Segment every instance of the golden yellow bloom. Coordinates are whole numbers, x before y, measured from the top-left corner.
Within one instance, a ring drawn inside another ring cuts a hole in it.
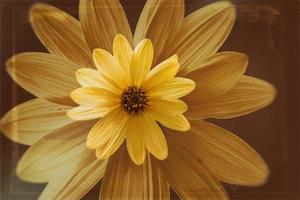
[[[225,119],[233,118],[253,112],[268,105],[274,100],[275,88],[265,81],[244,75],[248,62],[248,57],[242,53],[232,52],[217,52],[231,31],[235,18],[235,10],[233,5],[227,1],[215,3],[184,16],[184,0],[148,0],[143,10],[133,36],[120,0],[80,0],[79,11],[80,21],[58,9],[46,4],[35,4],[30,10],[30,21],[34,31],[50,53],[42,53],[32,52],[15,55],[6,62],[8,72],[16,82],[26,90],[37,97],[14,108],[1,119],[1,128],[6,136],[14,141],[30,146],[17,166],[17,174],[23,180],[36,183],[48,182],[39,199],[79,199],[102,179],[100,199],[170,199],[170,187],[183,199],[221,200],[228,199],[227,195],[220,182],[248,186],[262,185],[268,177],[268,167],[260,156],[242,140],[233,134],[204,120],[208,118]]]
[[[68,115],[71,119],[78,120],[88,120],[101,118],[90,131],[86,141],[89,148],[96,149],[96,154],[99,159],[108,159],[123,144],[125,137],[129,155],[136,164],[143,164],[146,154],[145,148],[157,158],[163,161],[167,156],[167,144],[163,133],[156,121],[160,122],[164,126],[171,129],[179,131],[187,131],[190,127],[189,123],[182,113],[186,111],[188,107],[184,102],[178,99],[194,90],[195,84],[192,80],[178,77],[174,77],[179,70],[178,56],[173,56],[151,69],[153,58],[153,47],[151,41],[147,39],[142,40],[133,51],[125,37],[121,35],[117,35],[114,40],[113,47],[113,55],[102,49],[95,49],[93,53],[93,58],[97,70],[84,68],[77,71],[76,76],[78,81],[82,87],[73,91],[71,97],[79,106],[68,111]]]

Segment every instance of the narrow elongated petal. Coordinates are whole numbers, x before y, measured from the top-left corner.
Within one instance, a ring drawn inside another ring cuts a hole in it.
[[[115,57],[106,51],[102,49],[95,49],[93,52],[93,57],[95,64],[97,68],[108,82],[112,84],[116,87],[121,89],[126,88],[127,85],[125,73],[120,66],[119,63]]]
[[[185,78],[177,77],[176,77],[171,80],[165,83],[166,84],[159,85],[148,92],[149,96],[154,97],[161,97],[163,96],[165,98],[179,98],[184,96],[190,93],[195,87],[195,83],[193,80]]]
[[[201,160],[210,170],[210,171],[222,181],[233,184],[249,186],[255,186],[263,184],[267,179],[269,173],[267,165],[259,155],[247,144],[242,140],[228,131],[227,131],[210,123],[198,120],[200,121],[191,121],[192,127],[188,134],[182,136],[179,134],[170,134],[168,138],[181,147],[180,149],[185,149],[191,153],[195,160]]]
[[[164,49],[168,41],[172,40],[174,38],[175,34],[178,30],[182,22],[184,15],[184,0],[167,0],[163,1],[157,0],[148,0],[145,5],[141,14],[135,31],[134,40],[136,46],[141,40],[145,38],[149,38],[153,43],[155,50],[155,54],[156,60],[160,56]]]
[[[166,140],[164,134],[158,124],[152,119],[150,115],[145,114],[143,117],[144,122],[142,127],[144,127],[144,137],[145,145],[148,151],[158,159],[163,160],[167,157],[168,153],[168,149]]]
[[[172,99],[154,98],[156,99],[151,99],[149,103],[149,107],[148,109],[152,112],[158,112],[156,113],[166,112],[170,114],[170,115],[174,115],[185,112],[188,108],[188,107],[182,100],[178,99]]]
[[[83,121],[87,120],[98,119],[104,117],[104,116],[118,106],[107,107],[106,105],[101,105],[99,106],[79,106],[72,109],[67,112],[67,116],[71,119],[78,121]]]
[[[143,85],[146,88],[144,89],[150,90],[155,87],[161,84],[163,84],[173,79],[174,77],[177,73],[179,68],[178,57],[175,55],[173,56],[161,63],[155,67],[149,72]]]
[[[73,121],[66,116],[66,112],[71,109],[71,107],[55,104],[42,99],[33,99],[15,107],[6,114],[1,120],[1,129],[6,137],[16,142],[27,145],[31,145],[40,139],[54,130],[64,126],[72,122]]]
[[[130,73],[132,81],[133,84],[139,87],[140,87],[149,72],[152,65],[154,51],[153,48],[152,43],[149,39],[145,39],[139,43],[135,49],[134,52],[130,65]]]
[[[44,137],[28,149],[21,159],[17,167],[17,175],[23,180],[36,183],[43,182],[47,182],[52,179],[55,179],[71,172],[72,171],[76,172],[87,165],[91,160],[95,159],[93,151],[89,150],[86,146],[86,135],[94,122],[87,123],[85,122],[75,122],[55,131]]]
[[[221,1],[207,6],[194,12],[188,16],[183,20],[182,25],[179,31],[176,36],[168,45],[165,51],[167,57],[176,53],[179,56],[181,65],[183,67],[188,71],[198,66],[208,56],[213,54],[217,52],[226,39],[230,32],[232,28],[235,18],[235,10],[233,6],[230,2],[226,1]]]
[[[59,199],[80,199],[95,185],[99,182],[104,175],[106,165],[107,161],[95,160],[89,163],[86,167],[75,173],[71,173],[62,177],[58,177],[57,179],[51,181],[46,187],[43,191],[38,200]]]
[[[159,121],[160,123],[161,124],[166,127],[173,130],[180,131],[184,132],[190,129],[190,125],[189,122],[183,114],[171,115],[160,112],[162,113],[151,113],[151,114],[155,120]]]
[[[14,56],[6,62],[7,71],[18,84],[26,90],[32,94],[38,97],[43,98],[56,103],[67,105],[74,105],[74,102],[70,98],[70,94],[73,90],[79,86],[75,78],[75,74],[76,70],[80,68],[78,65],[63,58],[49,54],[43,53],[22,53]]]
[[[107,82],[99,71],[93,69],[83,68],[82,69],[78,69],[76,72],[76,78],[79,83],[82,87],[102,87],[100,88],[106,87],[108,86],[108,82]]]
[[[52,6],[46,4],[38,3],[31,7],[30,12],[30,21],[33,29],[35,33],[50,53],[66,58],[84,67],[93,66],[92,58],[91,53],[84,38],[80,23],[76,19],[64,12]]]
[[[225,191],[222,186],[213,176],[207,168],[190,153],[184,149],[178,147],[177,143],[170,141],[169,144],[169,154],[166,160],[159,163],[163,173],[166,177],[171,188],[179,195],[181,199],[190,199],[213,200],[224,200],[228,199]]]
[[[114,57],[116,57],[118,61],[120,66],[124,72],[125,76],[129,77],[128,78],[128,83],[130,80],[130,64],[133,53],[133,52],[132,48],[130,44],[127,40],[123,35],[118,34],[115,38],[113,44],[113,53]]]
[[[75,89],[71,94],[71,98],[77,103],[81,105],[90,106],[101,106],[105,107],[105,106],[109,107],[118,105],[120,102],[120,94],[109,88],[91,87],[82,87]]]
[[[114,153],[115,153],[122,144],[124,142],[126,133],[126,120],[125,120],[120,123],[119,126],[118,130],[111,133],[111,137],[107,140],[107,142],[102,145],[99,145],[96,150],[96,155],[98,159],[107,159]]]
[[[109,113],[103,118],[96,123],[90,131],[88,135],[87,141],[87,145],[89,148],[96,149],[97,147],[101,147],[106,145],[109,141],[114,139],[119,134],[120,134],[122,128],[125,124],[128,118],[127,113],[120,108],[115,109]]]
[[[106,169],[104,177],[101,188],[100,199],[146,199],[144,200],[161,199],[166,200],[170,199],[169,187],[167,181],[163,176],[159,168],[156,163],[152,160],[150,156],[148,155],[144,164],[140,166],[134,164],[128,155],[124,146],[109,159]]]
[[[225,119],[232,118],[244,115],[253,112],[262,108],[268,105],[272,102],[275,97],[276,92],[274,87],[270,84],[262,80],[247,76],[243,76],[243,78],[228,92],[223,95],[216,97],[206,101],[200,102],[196,105],[192,105],[188,108],[190,108],[186,114],[188,118],[193,119],[210,118],[210,117],[214,118]]]
[[[145,130],[144,129],[145,123],[143,119],[140,115],[136,116],[133,116],[129,118],[127,126],[126,135],[126,142],[127,148],[129,155],[132,160],[136,165],[140,165],[144,163],[145,158],[146,154],[146,147],[144,135]]]
[[[246,55],[240,53],[234,52],[222,52],[211,56],[207,58],[203,64],[199,66],[197,70],[193,71],[186,75],[186,77],[195,81],[196,87],[194,91],[187,96],[182,99],[189,104],[187,105],[192,105],[196,104],[201,101],[204,101],[208,99],[212,99],[214,97],[219,96],[224,94],[234,87],[234,86],[242,77],[246,69],[248,63],[248,59]]]
[[[125,13],[119,0],[80,0],[79,10],[79,14],[80,20],[85,36],[91,50],[98,48],[102,48],[112,53],[113,41],[117,34],[121,34],[126,37],[130,44],[132,44],[132,35],[130,27]]]

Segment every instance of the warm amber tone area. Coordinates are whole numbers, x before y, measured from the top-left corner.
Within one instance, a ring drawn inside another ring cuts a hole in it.
[[[227,187],[231,197],[238,200],[275,198],[279,196],[285,199],[298,196],[296,189],[299,184],[299,176],[295,168],[299,164],[297,156],[299,151],[296,146],[297,142],[297,128],[294,124],[297,120],[297,99],[295,85],[298,84],[295,71],[296,65],[294,61],[295,43],[291,40],[296,38],[290,20],[296,8],[291,5],[287,6],[279,3],[267,5],[267,7],[275,8],[280,11],[281,15],[277,17],[277,13],[269,9],[265,10],[250,6],[240,7],[240,15],[233,31],[222,50],[232,50],[244,52],[250,56],[250,63],[247,73],[273,83],[278,90],[279,96],[273,105],[258,112],[238,119],[224,121],[218,120],[216,123],[239,135],[259,152],[265,159],[270,166],[271,176],[267,185],[256,189],[236,187]],[[34,36],[28,23],[24,23],[23,12],[26,17],[26,11],[32,2],[16,2],[11,4],[3,4],[3,15],[12,17],[2,22],[2,26],[8,28],[2,36],[3,62],[12,54],[29,50],[36,51],[44,51],[43,47]],[[1,136],[1,176],[2,186],[1,195],[8,199],[21,199],[25,194],[30,199],[35,199],[42,187],[18,181],[12,174],[17,161],[23,153],[24,146],[14,144]],[[32,98],[29,94],[15,85],[1,67],[1,96],[6,98],[1,98],[1,116],[13,106]],[[125,7],[131,24],[135,24],[138,14],[144,2],[127,0]],[[54,5],[75,14],[77,14],[77,2],[66,1],[62,4],[59,2]],[[186,1],[188,10],[194,10],[203,6],[195,1]],[[99,191],[96,189],[87,195],[85,199],[96,198]],[[248,13],[249,8],[252,14],[253,8],[258,14],[258,18]],[[281,27],[287,21],[287,31]],[[177,199],[176,195],[172,193],[172,199]],[[265,21],[264,15],[270,20]],[[17,10],[13,13],[13,7]]]

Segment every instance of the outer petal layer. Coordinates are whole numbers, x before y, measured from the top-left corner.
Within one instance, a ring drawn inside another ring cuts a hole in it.
[[[194,12],[188,16],[183,20],[182,25],[179,31],[176,36],[173,40],[169,42],[168,46],[165,50],[165,56],[169,56],[176,53],[180,59],[181,66],[185,68],[184,70],[191,70],[199,65],[208,56],[216,53],[226,39],[230,32],[234,22],[235,18],[235,10],[233,6],[230,2],[226,1],[222,1],[220,2],[214,3],[207,6]]]
[[[66,115],[66,113],[71,107],[51,103],[45,100],[41,99],[34,99],[19,105],[15,107],[6,114],[1,120],[1,129],[5,136],[16,142],[18,142],[22,144],[31,145],[49,133],[54,130],[62,127],[72,122]]]
[[[148,155],[143,165],[139,166],[134,164],[128,155],[126,151],[125,146],[123,146],[109,159],[104,178],[102,184],[100,199],[143,199],[147,200],[158,199],[168,200],[170,197],[168,184],[166,180],[162,175],[160,170],[156,164]]]
[[[67,175],[67,174],[62,177],[58,177],[54,180],[51,180],[43,191],[38,200],[61,199],[80,199],[95,185],[99,182],[104,175],[106,165],[107,161],[95,160],[90,162],[87,166],[80,170],[76,172],[72,172]]]
[[[73,90],[79,86],[75,78],[75,71],[81,67],[74,63],[62,58],[50,54],[42,53],[22,53],[14,56],[6,62],[7,70],[14,80],[27,91],[38,97],[43,98],[56,103],[67,105],[74,105],[74,102],[70,98],[70,94]]]
[[[194,156],[184,149],[178,147],[177,143],[170,141],[169,144],[169,154],[167,159],[159,163],[163,173],[166,177],[169,183],[171,188],[183,199],[190,199],[213,200],[226,200],[227,196],[225,191],[222,186],[214,177],[206,167],[200,162],[194,158]]]
[[[80,24],[76,19],[64,12],[52,6],[46,4],[38,3],[31,7],[30,14],[30,21],[34,31],[41,41],[45,46],[52,54],[60,56],[68,59],[84,67],[93,66],[92,58],[91,57],[91,53],[86,43]]]
[[[129,41],[132,45],[132,35],[129,24],[127,20],[126,15],[119,0],[80,0],[79,11],[80,21],[87,41],[91,50],[98,48],[102,48],[112,53],[113,40],[117,34],[121,34],[125,36]]]
[[[181,148],[189,151],[195,160],[201,160],[210,170],[216,177],[222,181],[233,184],[249,186],[255,186],[263,184],[267,179],[269,173],[267,165],[259,155],[248,145],[242,140],[228,131],[209,123],[202,121],[191,121],[192,127],[188,134],[183,135],[177,134],[170,134],[168,139]]]
[[[43,182],[47,182],[50,180],[54,180],[69,173],[78,171],[87,165],[90,161],[95,159],[93,152],[87,148],[85,143],[86,139],[86,135],[94,122],[87,123],[79,122],[75,122],[71,124],[59,129],[44,137],[28,149],[19,162],[17,168],[17,175],[23,180],[36,183]]]
[[[195,81],[196,87],[194,91],[187,96],[183,98],[189,105],[195,105],[199,102],[207,100],[224,94],[234,87],[234,86],[242,77],[245,71],[248,64],[248,59],[246,55],[241,53],[233,52],[221,52],[208,57],[196,70],[195,70],[187,74],[186,77]]]
[[[170,41],[175,35],[180,26],[184,16],[184,0],[167,0],[163,1],[159,0],[148,0],[145,5],[139,19],[136,29],[134,37],[134,43],[137,44],[144,38],[149,38],[153,42],[155,50],[155,57],[154,62],[162,54],[168,41]]]
[[[186,114],[189,119],[214,118],[225,119],[232,118],[244,115],[253,112],[262,108],[268,105],[272,102],[275,97],[276,92],[274,87],[270,84],[262,80],[247,76],[243,76],[243,78],[228,92],[223,95],[202,102],[201,99],[198,104],[192,105],[189,108]]]

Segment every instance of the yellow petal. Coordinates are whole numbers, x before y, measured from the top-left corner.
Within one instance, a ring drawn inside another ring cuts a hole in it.
[[[233,24],[235,20],[235,11],[234,7],[230,2],[226,1],[222,1],[220,2],[214,3],[207,6],[194,12],[188,16],[183,20],[182,25],[179,31],[174,39],[168,43],[168,47],[164,50],[167,57],[175,53],[179,56],[181,65],[182,67],[187,68],[184,70],[191,70],[196,67],[208,56],[213,54],[217,52],[226,39],[230,32],[232,28]]]
[[[40,140],[28,149],[19,162],[17,168],[17,174],[22,180],[37,183],[50,181],[48,180],[55,179],[73,171],[77,171],[86,165],[92,158],[94,161],[94,153],[86,147],[86,135],[94,122],[86,123],[88,122],[74,122],[47,135]]]
[[[246,55],[240,53],[234,52],[221,52],[207,58],[206,60],[197,70],[193,71],[186,75],[187,78],[192,79],[196,82],[196,87],[194,91],[182,99],[189,104],[187,105],[192,105],[196,104],[200,101],[204,101],[213,97],[219,96],[227,92],[240,80],[246,69],[248,63],[248,59]]]
[[[107,159],[113,154],[117,151],[124,141],[125,140],[126,128],[126,121],[123,121],[125,122],[119,124],[119,129],[118,127],[117,131],[110,131],[112,132],[110,137],[107,141],[107,142],[102,145],[98,146],[96,150],[96,154],[97,158],[103,160],[103,159]]]
[[[144,163],[146,153],[145,148],[146,150],[146,146],[144,136],[144,122],[143,118],[139,115],[135,116],[131,116],[128,120],[126,134],[126,139],[127,149],[131,159],[136,165],[140,165]]]
[[[114,139],[118,135],[116,134],[120,134],[121,130],[125,124],[128,118],[127,113],[120,108],[118,107],[113,110],[97,122],[90,131],[88,135],[87,142],[87,146],[90,148],[95,149],[100,146],[102,148],[104,144],[105,146],[109,141]]]
[[[132,43],[132,35],[130,27],[126,17],[126,15],[119,0],[80,0],[79,11],[79,15],[81,24],[87,41],[91,50],[98,48],[102,48],[112,53],[113,41],[117,34],[121,34],[125,36],[128,40],[131,45]]]
[[[179,28],[182,22],[184,15],[184,0],[167,0],[163,1],[157,0],[148,0],[145,5],[138,21],[134,37],[134,43],[137,45],[141,40],[145,38],[149,38],[153,42],[155,50],[155,57],[158,58],[165,48],[167,42],[174,38],[175,34]]]
[[[98,119],[103,117],[108,113],[113,110],[116,106],[109,107],[100,105],[101,106],[79,106],[72,109],[67,112],[67,116],[71,119],[78,121],[83,121],[87,120]]]
[[[173,130],[180,131],[184,132],[190,129],[190,125],[189,122],[183,114],[171,115],[167,113],[163,112],[155,112],[151,113],[151,115],[154,119],[160,122],[160,124],[161,124],[166,127]]]
[[[74,63],[67,60],[50,54],[42,53],[21,53],[23,54],[18,54],[9,59],[6,63],[7,71],[17,83],[29,92],[38,97],[46,99],[55,103],[63,104],[68,105],[74,105],[74,103],[69,96],[72,90],[80,86],[75,79],[75,71],[81,67]]]
[[[275,88],[270,84],[262,80],[247,76],[243,76],[243,78],[228,92],[223,95],[216,97],[206,101],[200,101],[198,104],[190,106],[188,111],[186,114],[188,118],[194,119],[207,118],[211,117],[215,118],[224,119],[232,118],[248,114],[255,111],[260,109],[270,104],[274,100],[276,92]]]
[[[104,175],[106,165],[107,161],[95,160],[90,162],[87,166],[75,173],[70,173],[49,182],[46,187],[43,191],[38,200],[61,199],[80,199],[98,183]]]
[[[133,163],[127,153],[125,146],[122,146],[118,152],[117,152],[109,159],[102,184],[100,196],[100,199],[143,199],[148,200],[159,199],[166,200],[170,199],[170,194],[168,185],[167,181],[162,174],[156,162],[148,155],[144,164],[140,166]]]
[[[180,113],[184,113],[188,108],[188,107],[182,100],[178,99],[167,99],[159,98],[155,98],[150,100],[148,109],[152,112],[157,113],[166,113],[171,115],[175,115]]]
[[[30,12],[30,21],[33,29],[35,33],[39,38],[44,45],[52,54],[60,56],[68,59],[73,62],[85,67],[93,66],[91,54],[84,37],[79,21],[74,18],[66,13],[52,6],[46,4],[38,3],[31,7]]]
[[[54,104],[42,99],[33,99],[15,107],[6,114],[1,120],[1,129],[6,137],[16,142],[27,145],[31,145],[40,139],[54,130],[64,126],[72,122],[65,114],[71,107]]]
[[[261,157],[247,144],[242,140],[230,132],[212,124],[200,120],[198,121],[191,121],[192,127],[188,134],[183,135],[177,134],[169,134],[169,138],[175,145],[180,146],[179,149],[185,149],[190,152],[195,160],[201,160],[210,170],[216,177],[222,181],[233,184],[249,186],[256,186],[265,183],[269,174],[268,167]]]
[[[82,87],[99,87],[101,88],[110,86],[108,82],[107,82],[99,71],[93,69],[85,68],[81,68],[83,69],[78,69],[76,72],[76,78],[79,83]],[[111,89],[113,89],[112,87]]]
[[[139,130],[143,130],[144,139],[147,150],[158,159],[161,160],[165,160],[168,155],[168,149],[166,140],[164,134],[158,124],[152,119],[150,115],[144,114],[143,117],[143,123],[141,123],[141,126]]]
[[[113,90],[107,87],[106,88],[94,87],[82,87],[76,89],[72,91],[71,96],[71,97],[74,101],[80,105],[91,106],[95,106],[110,107],[118,105],[120,102],[120,94],[119,94]]]
[[[123,89],[127,87],[126,77],[125,73],[120,66],[119,63],[115,57],[106,51],[102,49],[95,49],[93,52],[93,56],[94,62],[97,68],[108,82],[115,86],[115,87]]]
[[[163,96],[165,98],[179,98],[184,96],[190,93],[195,87],[195,83],[193,80],[185,78],[177,77],[176,77],[171,80],[165,83],[166,84],[159,85],[148,92],[148,94],[151,98],[154,97],[159,97]]]
[[[156,66],[149,72],[143,85],[145,89],[150,90],[155,87],[165,83],[173,79],[174,77],[177,73],[179,68],[178,57],[175,55]]]
[[[160,168],[161,168],[163,173],[166,177],[171,188],[178,194],[181,199],[221,200],[227,200],[228,198],[225,191],[220,183],[216,180],[208,169],[198,160],[194,156],[184,149],[178,147],[177,143],[170,141],[168,137],[169,150],[169,154],[166,160],[159,163]],[[176,134],[177,136],[182,134]],[[176,135],[174,134],[170,134],[171,135]]]
[[[118,59],[120,66],[123,70],[126,73],[124,73],[129,79],[130,73],[129,71],[131,59],[133,52],[131,45],[129,43],[126,38],[122,35],[118,34],[115,38],[113,44],[113,51],[114,57],[116,57]]]
[[[149,72],[152,65],[153,55],[154,51],[153,48],[152,43],[149,39],[144,39],[136,46],[130,65],[130,73],[133,84],[139,87],[140,87]]]

